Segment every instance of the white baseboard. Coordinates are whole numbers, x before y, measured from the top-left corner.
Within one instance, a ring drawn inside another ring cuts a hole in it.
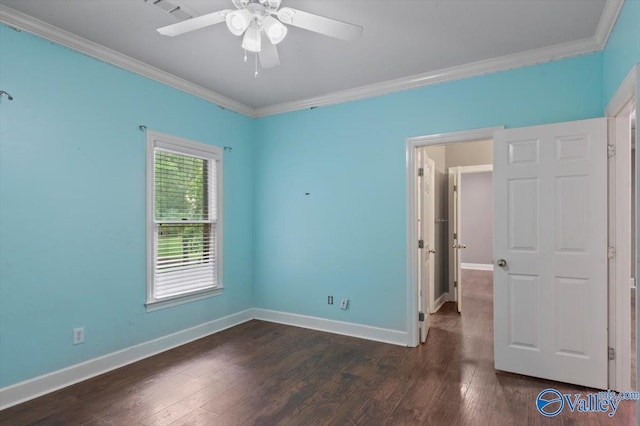
[[[140,344],[90,360],[0,389],[0,410],[35,398],[96,376],[193,341],[221,331],[253,319],[253,308],[234,314]]]
[[[432,314],[437,312],[448,300],[448,292],[445,292],[436,299],[434,303],[434,308],[432,312],[431,311]]]
[[[353,323],[333,320],[284,312],[255,308],[254,313],[255,319],[322,331],[354,337],[403,346],[408,346],[408,333],[403,331],[394,330],[375,327]]]
[[[370,340],[404,346],[408,345],[408,333],[400,331],[283,312],[261,309],[249,309],[240,312],[115,352],[55,371],[0,389],[0,410],[13,406],[127,365],[251,320],[255,319],[295,326]]]
[[[461,268],[464,269],[482,270],[487,271],[493,271],[493,264],[486,264],[466,263],[461,263]]]
[[[445,302],[456,302],[456,296],[455,291],[451,291],[446,293],[445,292],[446,298]]]

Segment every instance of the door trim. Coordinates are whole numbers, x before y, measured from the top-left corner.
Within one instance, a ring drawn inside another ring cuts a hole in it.
[[[609,388],[619,391],[631,391],[631,363],[630,359],[631,343],[631,325],[630,290],[629,279],[624,277],[630,275],[631,263],[629,249],[632,243],[637,245],[636,237],[631,236],[630,219],[630,195],[631,164],[628,156],[624,154],[630,149],[629,116],[637,106],[637,89],[640,76],[640,65],[635,65],[621,84],[605,109],[608,120],[609,143],[615,146],[616,155],[609,160],[609,246],[614,247],[615,255],[609,262],[609,318],[609,346],[615,349],[617,359],[609,361]],[[639,164],[637,154],[636,148],[636,165]],[[636,192],[639,189],[636,182]]]
[[[407,322],[408,346],[415,347],[419,345],[418,329],[416,325],[418,321],[418,303],[417,299],[418,285],[417,267],[419,260],[417,255],[418,249],[417,245],[416,200],[417,177],[415,173],[417,148],[426,146],[462,142],[492,139],[495,131],[504,129],[504,126],[485,128],[448,133],[436,134],[407,138],[406,143],[406,176],[407,188],[406,193],[407,235],[407,245],[406,249],[407,261]]]

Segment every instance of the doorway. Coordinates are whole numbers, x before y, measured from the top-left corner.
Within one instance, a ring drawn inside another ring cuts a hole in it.
[[[462,313],[466,277],[470,275],[479,275],[470,271],[493,271],[493,163],[466,166],[456,165],[459,161],[454,160],[448,170],[449,183],[448,188],[450,233],[448,233],[449,241],[449,286],[451,297],[456,304],[458,313]],[[475,151],[477,155],[475,162],[493,161],[493,140],[488,141],[470,142],[450,146],[451,150],[462,148],[466,151]],[[489,276],[491,274],[478,274]]]
[[[492,141],[493,133],[502,127],[491,128],[415,138],[408,140],[407,160],[409,166],[407,170],[408,254],[408,275],[413,297],[408,297],[409,346],[416,346],[420,341],[424,342],[428,331],[429,314],[436,312],[444,303],[457,301],[452,278],[454,274],[452,267],[453,254],[449,213],[449,168],[491,164],[493,154]],[[433,176],[427,178],[433,187],[432,213],[427,226],[422,221],[422,206],[429,205],[420,201],[424,191],[425,163],[433,161]]]
[[[610,220],[610,236],[609,240],[611,263],[609,274],[609,280],[618,284],[610,287],[610,321],[615,323],[608,333],[612,357],[609,368],[612,381],[611,386],[621,390],[636,389],[636,296],[637,264],[636,241],[632,236],[636,234],[636,191],[637,183],[636,140],[637,114],[634,102],[629,102],[608,120],[611,146],[609,162]]]
[[[500,283],[500,290],[495,293],[501,320],[495,322],[496,369],[606,388],[606,332],[600,333],[597,340],[585,331],[595,329],[596,324],[606,324],[606,297],[602,295],[606,271],[606,214],[602,208],[607,191],[600,183],[606,181],[606,127],[602,119],[574,122],[500,131],[500,148],[495,151],[500,160],[501,178],[496,180],[502,198],[493,205],[500,207],[502,226],[499,232],[501,252],[493,254],[505,263],[496,268]],[[414,164],[418,147],[455,144],[459,142],[493,138],[496,128],[410,139],[407,148],[408,164]],[[409,284],[417,282],[415,266],[419,257],[415,232],[416,223],[409,207],[408,246],[416,256],[409,256]],[[571,371],[577,371],[578,360],[583,360],[579,379],[554,374],[570,370],[562,366],[570,359],[572,363]],[[408,166],[408,203],[412,208],[416,180]],[[540,330],[559,328],[561,340],[549,340]],[[539,294],[555,294],[554,306],[543,306]],[[409,301],[408,324],[416,324],[415,302]],[[417,344],[412,335],[417,333],[417,326],[409,326],[410,346]],[[542,253],[550,258],[544,262],[529,257]],[[580,214],[587,207],[598,214],[591,216]],[[629,277],[627,278],[626,303],[630,305]],[[567,265],[575,268],[555,271],[549,268]],[[526,353],[532,359],[526,363],[520,362]],[[590,256],[594,258],[584,266],[579,266]],[[534,325],[545,321],[551,322],[543,327]],[[451,248],[464,243],[461,238]],[[583,229],[601,230],[596,234]],[[598,308],[598,316],[589,307]],[[587,322],[594,328],[583,327]],[[502,355],[498,365],[498,352]],[[570,310],[571,316],[563,315]],[[559,257],[557,262],[551,256]]]
[[[609,138],[609,245],[610,249],[609,288],[609,349],[610,353],[609,370],[610,388],[622,391],[637,389],[636,360],[637,353],[636,338],[636,305],[637,258],[637,197],[638,187],[636,142],[638,134],[637,117],[636,83],[638,72],[637,66],[632,69],[611,100],[605,111],[608,118]]]
[[[426,315],[420,327],[420,341],[424,344],[429,321],[429,314],[434,315],[446,302],[456,303],[458,312],[462,313],[464,278],[472,272],[463,273],[463,269],[468,271],[475,270],[492,271],[492,256],[493,188],[492,181],[493,141],[489,140],[468,141],[422,147],[417,149],[418,169],[417,219],[418,233],[418,255],[421,260],[418,266],[419,286],[419,310]]]

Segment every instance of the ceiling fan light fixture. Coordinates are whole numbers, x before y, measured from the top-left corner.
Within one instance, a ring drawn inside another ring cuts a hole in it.
[[[281,21],[286,24],[292,24],[294,16],[295,16],[295,12],[293,9],[284,7],[286,8],[282,8],[277,11],[277,15],[280,20]]]
[[[252,14],[249,10],[245,9],[240,9],[227,14],[225,19],[228,28],[234,35],[239,36],[243,34],[247,29],[251,23],[252,18]]]
[[[362,37],[363,28],[357,25],[344,22],[303,11],[286,7],[280,8],[282,0],[230,0],[237,9],[233,10],[226,9],[202,15],[180,22],[156,29],[160,34],[171,37],[208,27],[224,22],[231,33],[237,36],[243,36],[241,45],[244,50],[245,63],[249,52],[255,53],[255,63],[257,76],[258,58],[264,68],[271,68],[280,64],[277,45],[287,37],[289,25],[320,34],[347,41],[352,41]],[[175,0],[143,0],[147,2],[157,4]],[[168,3],[162,7],[168,7]]]
[[[281,1],[282,0],[267,0],[267,4],[269,8],[275,11],[280,7]]]
[[[249,1],[250,0],[232,0],[232,2],[237,9],[242,9],[246,7],[248,5]]]
[[[246,31],[243,40],[242,44],[242,48],[248,51],[252,52],[257,53],[261,52],[262,48],[262,43],[260,31],[258,27],[252,24]]]
[[[288,31],[287,27],[277,20],[270,16],[266,16],[262,22],[265,33],[271,42],[271,43],[275,45],[281,42],[286,36]]]

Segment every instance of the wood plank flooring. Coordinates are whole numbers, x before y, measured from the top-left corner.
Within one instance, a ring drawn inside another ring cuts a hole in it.
[[[635,425],[635,402],[622,402],[616,415],[571,413],[567,408],[556,418],[545,418],[535,409],[535,398],[541,390],[551,386],[563,392],[589,393],[589,389],[515,375],[496,372],[493,368],[491,272],[465,271],[465,310],[460,317],[450,302],[433,316],[427,344],[417,348],[406,348],[282,325],[253,321],[34,400],[0,412],[0,425],[290,425]]]

